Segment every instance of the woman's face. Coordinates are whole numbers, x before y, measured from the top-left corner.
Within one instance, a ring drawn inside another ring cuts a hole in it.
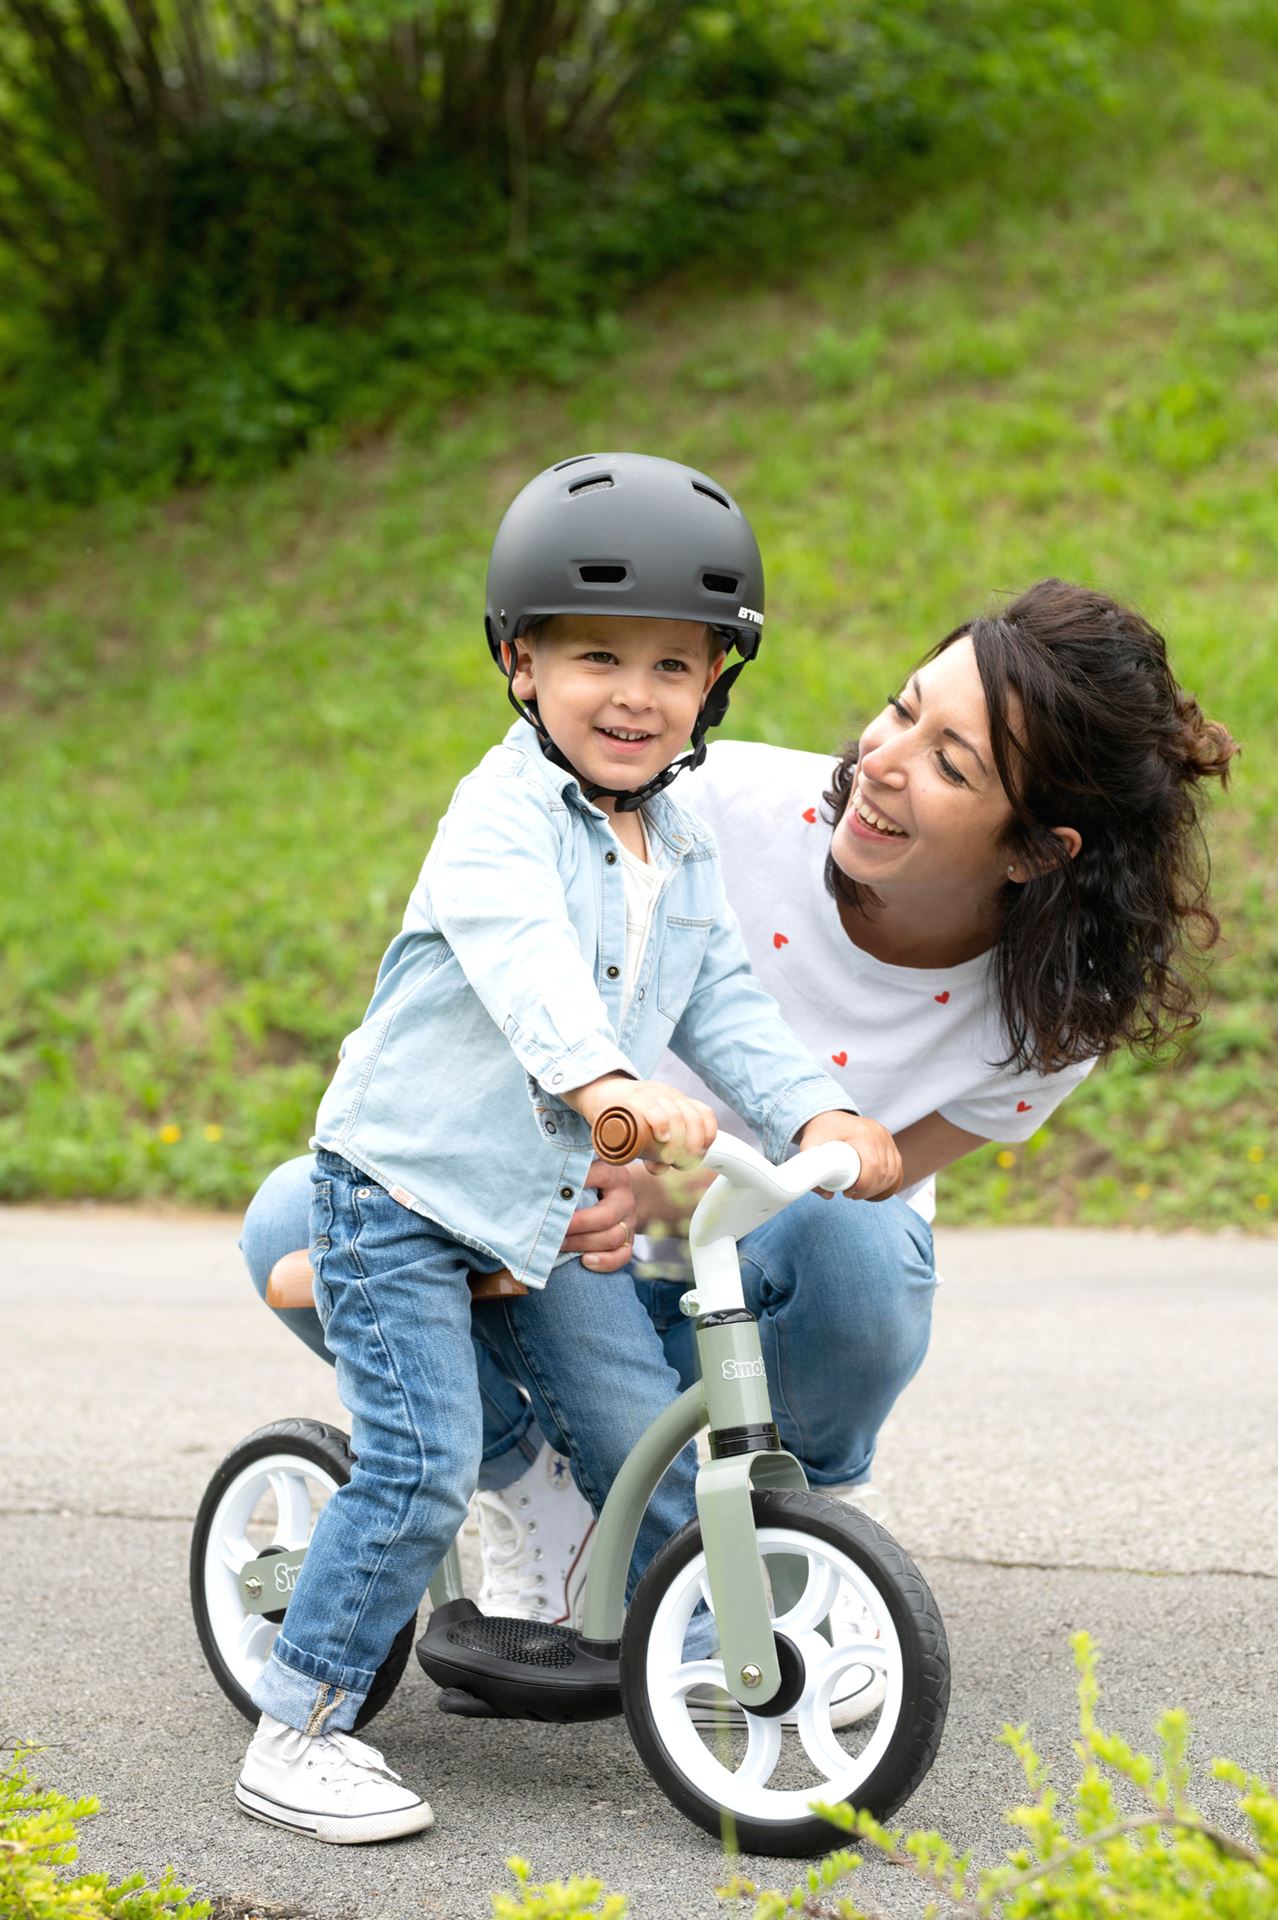
[[[998,775],[991,750],[986,704],[971,638],[964,636],[912,675],[902,690],[862,732],[848,805],[833,835],[830,852],[844,875],[878,893],[904,888],[962,889],[975,899],[988,898],[1007,880],[1010,856],[998,842],[1011,817],[1010,803]],[[1009,721],[1016,731],[1021,715],[1014,697],[1009,702]]]

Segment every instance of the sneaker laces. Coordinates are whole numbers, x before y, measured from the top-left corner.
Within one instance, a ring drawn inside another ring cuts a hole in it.
[[[540,1548],[530,1546],[528,1531],[498,1491],[479,1490],[474,1497],[484,1571],[480,1602],[485,1609],[505,1615],[539,1616],[546,1608],[544,1572],[535,1567],[542,1557]]]
[[[400,1783],[401,1775],[389,1768],[380,1752],[346,1732],[334,1731],[315,1736],[312,1752],[306,1765],[332,1769],[328,1772],[321,1771],[320,1778],[325,1784],[342,1789],[348,1801],[361,1790],[388,1782]]]

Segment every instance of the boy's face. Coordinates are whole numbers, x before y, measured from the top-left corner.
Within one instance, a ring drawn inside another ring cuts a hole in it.
[[[563,615],[550,620],[534,634],[515,641],[518,663],[512,687],[522,701],[535,701],[542,722],[557,747],[590,784],[626,790],[636,788],[666,769],[686,746],[703,701],[724,666],[724,654],[704,624],[636,616]]]

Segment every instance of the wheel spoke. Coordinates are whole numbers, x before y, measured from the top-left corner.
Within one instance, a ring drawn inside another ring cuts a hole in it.
[[[780,1719],[748,1714],[744,1716],[748,1732],[747,1750],[740,1766],[735,1770],[734,1777],[739,1784],[755,1789],[764,1787],[774,1774],[780,1756],[782,1741],[782,1730]]]
[[[837,1569],[822,1560],[810,1558],[808,1564],[808,1576],[803,1592],[793,1606],[774,1622],[775,1630],[791,1635],[816,1628],[827,1618],[840,1586],[840,1576]]]
[[[267,1620],[264,1616],[248,1614],[241,1623],[235,1637],[235,1652],[242,1661],[254,1660],[264,1662],[268,1655],[275,1635],[276,1623]]]
[[[726,1692],[723,1666],[721,1660],[702,1659],[682,1663],[670,1670],[664,1677],[662,1693],[669,1701],[679,1701],[693,1688],[700,1685],[707,1685]]]
[[[218,1546],[218,1558],[227,1569],[238,1577],[245,1564],[256,1557],[256,1550],[245,1534],[225,1535]]]
[[[302,1475],[277,1469],[269,1475],[269,1484],[277,1505],[277,1527],[274,1542],[290,1550],[308,1545],[312,1528],[312,1517],[309,1487]]]
[[[835,1782],[848,1768],[849,1756],[839,1745],[830,1721],[830,1700],[833,1683],[828,1680],[825,1685],[809,1693],[800,1703],[797,1712],[797,1726],[801,1742],[809,1758],[828,1782]]]
[[[808,1660],[808,1671],[814,1685],[819,1686],[823,1679],[836,1676],[853,1666],[864,1665],[876,1670],[883,1670],[886,1666],[886,1657],[881,1642],[862,1638],[842,1640],[832,1649],[818,1638],[817,1643],[820,1650],[815,1657]]]

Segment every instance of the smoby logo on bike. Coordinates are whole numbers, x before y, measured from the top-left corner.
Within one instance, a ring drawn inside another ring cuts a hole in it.
[[[727,1358],[721,1362],[721,1373],[724,1380],[737,1380],[763,1377],[765,1370],[762,1358],[758,1357],[751,1360],[742,1360],[734,1358]]]

